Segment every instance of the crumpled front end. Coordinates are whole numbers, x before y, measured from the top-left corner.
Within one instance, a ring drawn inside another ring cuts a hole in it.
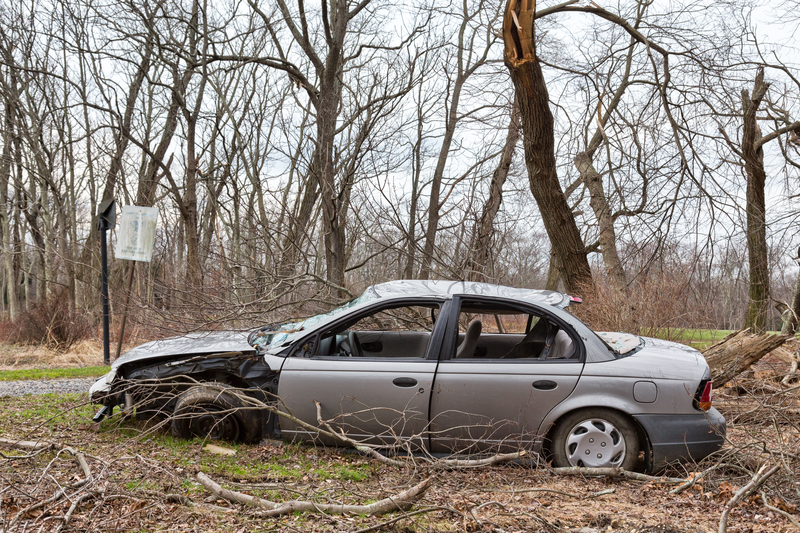
[[[112,385],[117,375],[117,368],[112,368],[107,374],[101,377],[90,387],[89,396],[90,403],[95,404],[105,403],[112,389]]]

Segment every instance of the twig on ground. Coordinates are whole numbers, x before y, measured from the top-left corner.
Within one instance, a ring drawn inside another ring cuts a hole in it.
[[[54,444],[46,442],[38,441],[30,441],[11,439],[4,438],[0,438],[0,444],[5,444],[10,446],[14,448],[22,449],[37,450],[49,449],[55,446]]]
[[[718,533],[725,533],[727,529],[727,520],[730,512],[739,502],[766,482],[766,480],[781,468],[781,465],[776,465],[767,470],[769,464],[764,464],[753,476],[749,483],[739,489],[734,495],[726,504],[720,519]]]
[[[652,476],[640,473],[627,471],[617,468],[598,468],[576,467],[560,467],[551,469],[552,472],[563,475],[594,476],[604,476],[616,478],[623,478],[627,480],[649,482],[659,484],[682,484],[686,482],[686,479],[679,478]]]
[[[616,489],[612,488],[603,490],[589,494],[583,495],[570,493],[553,489],[541,488],[530,488],[532,489],[509,490],[481,490],[475,492],[488,493],[500,493],[517,494],[537,492],[544,492],[553,493],[569,497],[581,499],[593,498],[614,493]]]
[[[769,504],[765,493],[764,491],[760,491],[761,498],[763,503],[766,508],[783,516],[789,520],[796,528],[800,529],[800,522],[793,516],[789,513],[780,509]]]
[[[391,519],[378,524],[354,531],[353,533],[366,533],[378,530],[390,525],[394,524],[400,521],[411,517],[436,511],[441,511],[456,512],[462,515],[464,514],[447,507],[430,507],[432,508],[427,508],[405,513],[400,516]]]
[[[721,465],[719,462],[711,467],[701,472],[694,475],[690,478],[684,483],[670,491],[670,494],[676,495],[681,493],[693,487],[696,483],[702,479],[710,473],[720,467]]]

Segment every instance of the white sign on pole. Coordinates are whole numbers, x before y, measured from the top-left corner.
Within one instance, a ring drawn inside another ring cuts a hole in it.
[[[123,206],[115,258],[147,262],[151,261],[158,215],[158,209],[153,207]]]

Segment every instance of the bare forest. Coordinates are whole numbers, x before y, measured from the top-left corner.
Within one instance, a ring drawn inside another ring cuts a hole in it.
[[[52,339],[96,333],[100,315],[97,209],[102,200],[160,209],[155,252],[151,263],[114,260],[115,231],[109,235],[113,327],[117,329],[130,270],[134,268],[130,321],[149,332],[247,326],[324,309],[358,294],[367,285],[396,278],[481,280],[523,287],[558,288],[604,303],[608,312],[593,314],[595,328],[779,328],[798,306],[798,248],[800,237],[800,67],[797,63],[797,2],[627,2],[601,5],[574,0],[547,3],[486,1],[389,3],[376,0],[320,2],[223,2],[159,0],[28,2],[9,0],[0,5],[0,315],[12,324],[41,322]]]

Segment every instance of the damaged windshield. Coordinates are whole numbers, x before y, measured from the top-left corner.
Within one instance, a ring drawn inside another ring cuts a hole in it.
[[[306,319],[277,324],[270,324],[251,333],[248,338],[248,343],[255,348],[265,349],[270,346],[285,345],[294,340],[299,334],[303,334],[313,327],[330,321],[342,313],[357,306],[379,298],[376,292],[370,287],[360,296],[327,313],[315,315]]]

